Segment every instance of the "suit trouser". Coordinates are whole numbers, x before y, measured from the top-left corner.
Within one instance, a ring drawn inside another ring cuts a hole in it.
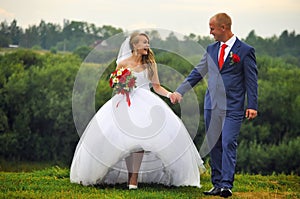
[[[227,111],[216,108],[211,110],[204,110],[205,123],[206,127],[208,145],[211,149],[210,154],[211,178],[214,187],[223,188],[232,188],[233,186],[234,176],[236,163],[237,149],[237,141],[240,130],[241,124],[243,120],[244,116],[244,111]]]

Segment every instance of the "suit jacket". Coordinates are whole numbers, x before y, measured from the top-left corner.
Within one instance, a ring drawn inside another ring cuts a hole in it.
[[[218,63],[218,54],[220,42],[216,42],[208,46],[206,52],[200,62],[191,72],[183,82],[176,90],[178,92],[183,96],[187,91],[193,87],[206,75],[208,76],[208,87],[205,96],[204,109],[212,109],[217,107],[223,110],[244,110],[246,95],[247,97],[247,108],[253,109],[257,110],[258,105],[257,102],[258,91],[257,76],[258,72],[257,70],[255,52],[254,48],[241,41],[237,38],[230,51],[234,54],[236,54],[240,57],[240,61],[237,63],[232,63],[232,59],[229,53],[224,62],[224,64],[221,70],[219,70]]]

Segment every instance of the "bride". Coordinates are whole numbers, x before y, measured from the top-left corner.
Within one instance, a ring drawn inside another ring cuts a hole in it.
[[[126,68],[130,69],[136,78],[136,88],[129,94],[131,105],[126,102],[124,94],[117,94],[114,96],[102,106],[91,120],[85,130],[76,148],[70,171],[70,182],[86,185],[127,183],[130,189],[137,189],[138,182],[145,183],[157,183],[172,186],[193,186],[200,187],[200,171],[204,171],[203,162],[187,130],[182,122],[173,112],[166,103],[156,95],[150,91],[150,84],[152,85],[155,92],[160,95],[170,98],[172,93],[160,86],[154,54],[150,48],[148,35],[142,33],[134,32],[131,36],[124,41],[120,50],[117,62],[117,69]]]

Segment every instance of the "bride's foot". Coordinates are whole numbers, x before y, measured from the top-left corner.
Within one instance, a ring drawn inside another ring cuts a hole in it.
[[[132,173],[132,174],[128,176],[130,176],[129,181],[128,185],[129,183],[129,189],[137,189],[138,185],[137,187],[138,181],[137,183],[138,178],[138,174],[136,173]]]
[[[132,190],[133,188],[133,190],[138,188],[137,185],[129,185],[129,190]]]
[[[128,173],[128,176],[127,187],[130,185],[130,181],[132,176],[132,173]]]

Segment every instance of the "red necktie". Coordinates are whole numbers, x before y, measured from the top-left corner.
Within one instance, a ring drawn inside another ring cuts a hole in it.
[[[219,62],[218,60],[220,70],[221,70],[224,62],[224,60],[225,48],[228,46],[225,44],[224,43],[221,47],[220,55],[219,58]]]

